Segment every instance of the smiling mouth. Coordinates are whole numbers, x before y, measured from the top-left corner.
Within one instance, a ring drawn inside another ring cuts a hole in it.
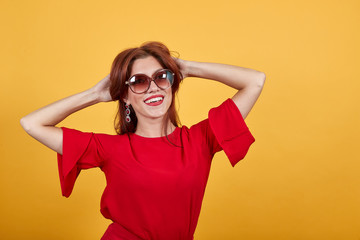
[[[158,95],[157,96],[153,96],[149,98],[145,99],[144,103],[148,105],[149,106],[157,106],[161,104],[162,104],[163,100],[164,100],[164,96]]]
[[[145,103],[149,104],[150,103],[155,103],[161,101],[163,101],[164,98],[162,97],[154,97],[156,98],[152,98],[145,101]]]

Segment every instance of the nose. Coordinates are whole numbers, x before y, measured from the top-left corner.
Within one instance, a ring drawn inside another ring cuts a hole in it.
[[[148,91],[150,92],[154,92],[160,90],[158,86],[157,86],[153,80],[151,81],[150,82],[150,86]]]

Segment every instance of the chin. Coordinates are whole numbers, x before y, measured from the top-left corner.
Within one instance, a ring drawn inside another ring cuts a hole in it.
[[[160,109],[158,110],[152,111],[148,111],[147,116],[148,117],[153,119],[158,118],[162,118],[166,115],[167,111],[167,109]]]
[[[165,97],[163,102],[162,100],[160,104],[152,103],[145,103],[145,101],[137,102],[137,104],[134,104],[133,107],[135,111],[137,116],[141,116],[145,119],[150,119],[154,120],[157,119],[161,119],[165,117],[170,107],[171,103],[171,98]]]

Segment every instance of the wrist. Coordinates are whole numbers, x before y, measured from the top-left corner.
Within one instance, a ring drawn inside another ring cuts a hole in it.
[[[186,64],[186,73],[187,77],[199,77],[198,67],[196,66],[200,63],[193,61],[187,61]]]
[[[89,89],[84,92],[86,96],[86,97],[91,105],[94,104],[101,102],[102,102],[101,98],[101,94],[98,90],[94,88],[91,88]]]

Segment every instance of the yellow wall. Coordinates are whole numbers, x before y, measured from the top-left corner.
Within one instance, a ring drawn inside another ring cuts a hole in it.
[[[256,140],[245,159],[233,169],[223,153],[217,154],[214,160],[195,237],[197,240],[226,239],[244,239],[249,240],[278,239],[360,239],[360,209],[359,138],[360,132],[359,85],[360,2],[356,0],[332,1],[236,1],[208,1],[202,0],[164,1],[103,1],[43,0],[23,1],[1,0],[0,5],[1,42],[0,47],[1,86],[0,91],[1,102],[0,169],[1,190],[0,207],[0,239],[99,239],[109,223],[99,212],[100,197],[106,181],[98,169],[84,171],[79,178],[72,196],[68,199],[61,196],[55,154],[28,136],[20,127],[19,119],[28,113],[49,103],[92,86],[109,72],[112,61],[119,51],[152,40],[163,41],[171,49],[179,52],[181,57],[188,60],[219,62],[251,68],[265,72],[267,79],[261,96],[246,120]],[[191,125],[206,117],[208,110],[234,94],[234,90],[211,81],[192,78],[184,81],[179,96],[182,124]],[[116,104],[108,103],[91,107],[69,117],[62,125],[86,131],[113,133],[112,124]]]

